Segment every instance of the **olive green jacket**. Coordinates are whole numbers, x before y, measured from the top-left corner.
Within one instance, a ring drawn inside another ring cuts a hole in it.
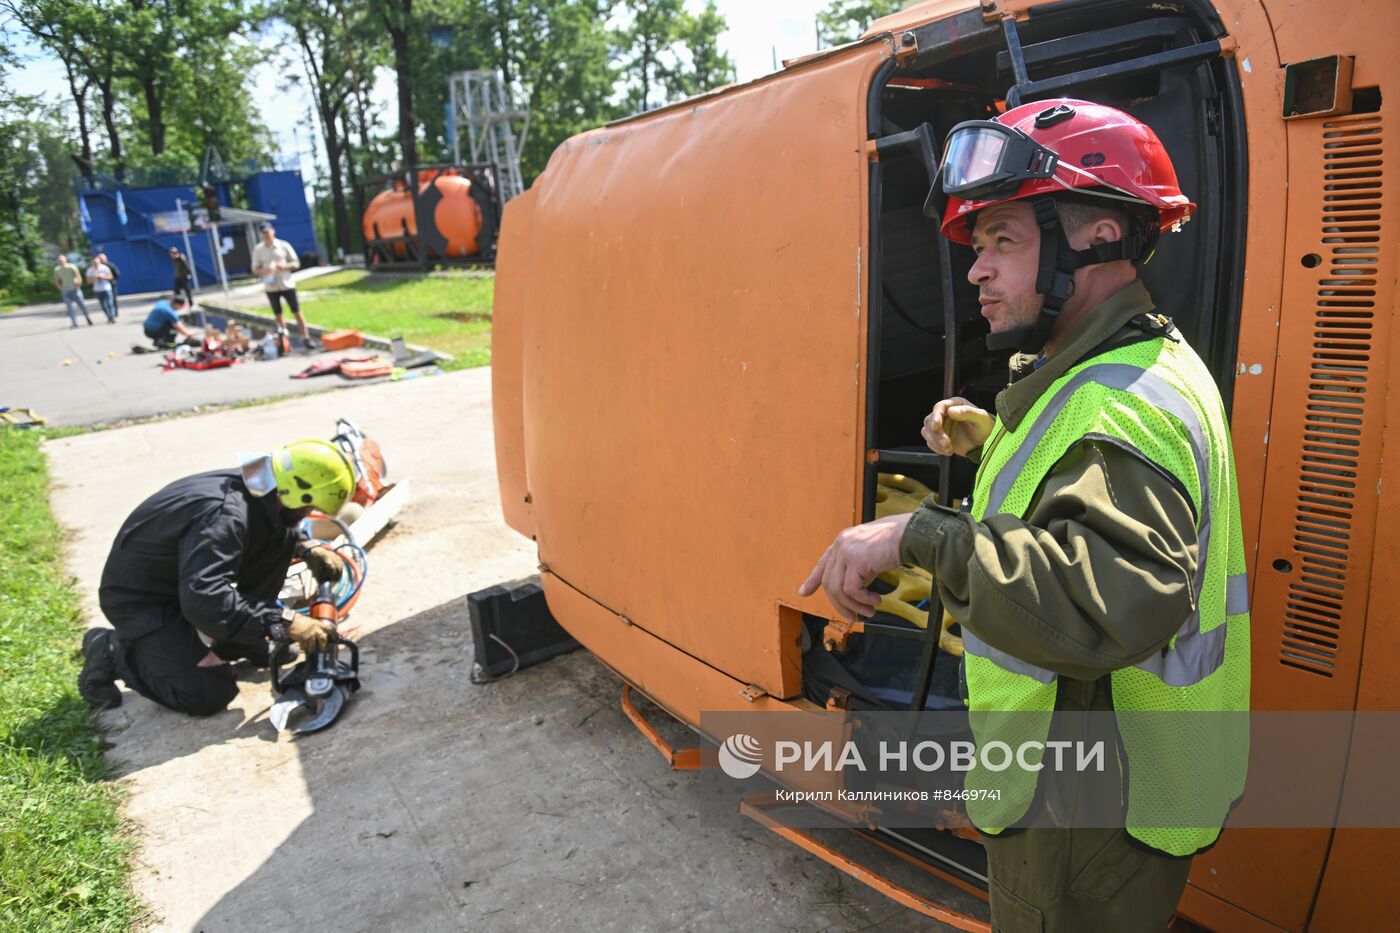
[[[1048,475],[1023,518],[998,513],[976,522],[970,514],[939,506],[931,498],[915,513],[901,541],[901,561],[928,569],[936,580],[942,602],[954,620],[990,645],[1019,659],[1078,681],[1093,681],[1114,670],[1133,665],[1163,648],[1195,606],[1193,582],[1198,556],[1196,517],[1190,496],[1174,477],[1136,453],[1108,443],[1086,440],[1069,449]],[[1039,396],[1075,364],[1106,350],[1163,334],[1158,316],[1144,317],[1154,307],[1144,285],[1135,281],[1081,318],[1039,369],[1032,369],[1033,357],[1012,357],[1012,382],[996,399],[997,414],[1006,428],[1015,429]],[[1089,708],[1107,708],[1088,682],[1079,688],[1064,683]]]

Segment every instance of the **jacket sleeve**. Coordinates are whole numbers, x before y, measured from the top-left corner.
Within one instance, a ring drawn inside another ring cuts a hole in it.
[[[270,624],[280,620],[281,611],[274,602],[252,602],[245,598],[234,585],[241,565],[248,529],[247,511],[237,497],[229,496],[223,503],[187,528],[180,542],[179,559],[179,600],[183,616],[198,630],[219,644],[243,630],[262,633]]]
[[[291,272],[300,268],[300,260],[294,248],[287,244],[287,248],[283,251],[284,257],[282,261],[292,263]]]
[[[1084,441],[1065,454],[1045,480],[1025,519],[996,514],[979,523],[969,514],[927,504],[915,513],[901,543],[901,560],[929,569],[937,581],[940,595],[952,618],[990,645],[1021,660],[1076,679],[1090,680],[1139,662],[1165,646],[1197,604],[1193,588],[1198,552],[1194,505],[1176,480],[1136,453],[1106,442]]]

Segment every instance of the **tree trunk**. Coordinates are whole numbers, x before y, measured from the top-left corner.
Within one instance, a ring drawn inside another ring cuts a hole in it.
[[[410,179],[416,179],[417,160],[416,141],[416,127],[413,115],[412,74],[407,30],[396,30],[392,36],[398,94],[399,134],[405,169]]]
[[[417,175],[416,127],[413,115],[412,71],[410,58],[411,52],[409,38],[412,10],[412,0],[387,0],[383,18],[390,34],[398,94],[398,115],[400,144],[402,153],[404,176],[412,190],[416,190]]]
[[[338,112],[323,112],[322,116],[329,169],[336,245],[342,253],[349,252],[349,220],[344,187],[342,159],[345,147],[339,136]]]
[[[500,65],[504,86],[508,94],[511,88],[510,49],[509,23],[506,6],[506,0],[496,0],[495,4],[497,33],[500,46]]]
[[[76,158],[82,175],[85,180],[91,181],[93,173],[93,155],[90,136],[89,122],[86,111],[86,99],[91,83],[90,79],[79,84],[74,68],[71,56],[64,54],[62,58],[77,115],[80,136],[81,154]]]
[[[158,79],[152,76],[142,78],[142,86],[148,113],[148,125],[152,155],[159,156],[165,151],[166,145],[165,132],[166,128],[163,119],[163,98]]]
[[[362,153],[368,153],[371,149],[367,117],[368,103],[367,99],[368,87],[357,64],[355,53],[355,42],[352,35],[348,17],[340,0],[334,0],[333,5],[339,17],[342,30],[342,39],[352,82],[350,95],[353,99],[358,119],[358,128]],[[344,113],[342,125],[342,135],[346,143],[347,164],[350,169],[352,186],[355,182],[355,157],[350,142],[352,135],[347,113]]]
[[[114,175],[119,182],[124,180],[125,170],[121,139],[116,120],[115,111],[116,102],[112,90],[111,52],[106,59],[108,65],[98,86],[103,115],[103,120],[107,134]]]
[[[362,230],[364,210],[364,197],[359,182],[353,148],[350,144],[352,126],[348,108],[341,110],[341,134],[346,155],[346,167],[349,185],[354,194],[355,219],[350,227],[349,234],[346,238],[346,252],[353,251],[354,245],[362,240]]]

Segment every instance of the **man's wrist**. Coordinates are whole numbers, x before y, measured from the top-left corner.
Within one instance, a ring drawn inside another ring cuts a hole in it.
[[[269,623],[266,628],[266,635],[273,640],[286,640],[287,626],[296,620],[296,614],[292,609],[282,607],[278,617]]]
[[[913,513],[901,537],[899,548],[900,562],[907,564],[913,564],[931,570],[932,556],[937,547],[936,539],[942,535],[944,522],[957,520],[957,513],[941,506],[927,501]]]

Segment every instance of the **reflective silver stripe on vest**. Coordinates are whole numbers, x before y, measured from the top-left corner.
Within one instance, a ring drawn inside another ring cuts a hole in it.
[[[1247,576],[1245,572],[1227,577],[1226,594],[1226,615],[1246,614],[1249,610],[1249,592]]]
[[[1198,534],[1198,565],[1194,581],[1194,593],[1201,593],[1208,561],[1211,520],[1210,464],[1207,458],[1209,447],[1197,411],[1172,385],[1150,371],[1129,364],[1105,363],[1089,366],[1077,373],[1056,392],[1032,425],[1023,441],[994,479],[983,516],[996,513],[1018,480],[1034,451],[1071,395],[1084,385],[1093,382],[1112,389],[1129,392],[1177,418],[1189,434],[1200,486],[1202,503]],[[1172,686],[1183,687],[1198,683],[1223,664],[1226,629],[1224,623],[1202,634],[1198,606],[1182,624],[1171,647],[1136,665]],[[1231,606],[1248,606],[1248,592],[1244,574],[1227,579],[1227,614],[1233,614]],[[977,649],[973,653],[988,657],[1003,667],[1048,683],[1042,676],[1054,673],[1015,660],[1015,668]],[[964,648],[971,649],[964,629]]]
[[[961,635],[965,653],[988,659],[1004,670],[1030,677],[1044,684],[1054,683],[1057,675],[1053,672],[1027,663],[989,645],[976,636],[964,626]]]

